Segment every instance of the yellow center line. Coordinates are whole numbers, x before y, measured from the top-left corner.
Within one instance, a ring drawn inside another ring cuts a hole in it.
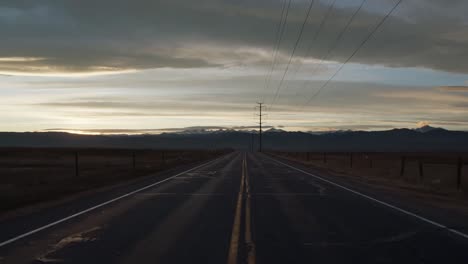
[[[228,256],[227,263],[230,264],[237,264],[240,236],[241,223],[242,203],[242,198],[244,190],[245,174],[244,166],[245,164],[245,157],[244,155],[242,166],[242,176],[238,196],[234,221],[231,237]]]
[[[255,244],[252,238],[251,217],[251,199],[249,179],[248,175],[247,166],[247,161],[244,157],[244,172],[246,184],[246,192],[247,196],[246,197],[245,220],[245,241],[247,248],[247,263],[250,264],[255,264],[256,260],[256,255]]]
[[[246,263],[251,264],[255,264],[256,260],[256,256],[255,245],[253,241],[252,235],[251,216],[251,203],[250,186],[248,178],[246,153],[244,156],[242,162],[242,174],[239,192],[236,207],[236,209],[229,250],[227,264],[237,264],[238,262],[239,254],[240,236],[242,220],[241,218],[243,206],[243,197],[246,197],[245,204],[245,230],[244,241],[246,248]]]

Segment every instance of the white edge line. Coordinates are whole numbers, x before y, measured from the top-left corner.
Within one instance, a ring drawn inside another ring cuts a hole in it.
[[[323,178],[287,164],[270,157],[266,156],[268,158],[276,162],[298,171],[323,181],[340,188],[348,191],[357,195],[368,199],[403,213],[414,217],[425,222],[460,236],[468,240],[468,235],[462,232],[455,229],[450,228],[444,225],[411,212],[400,208],[396,206],[372,197],[344,186]]]
[[[46,229],[66,221],[89,212],[129,196],[170,180],[174,178],[207,165],[216,161],[224,157],[223,156],[192,168],[169,177],[165,179],[151,184],[141,188],[112,199],[79,212],[66,217],[43,226],[38,228],[22,234],[7,240],[0,243],[0,247],[2,247],[9,244],[26,237]]]

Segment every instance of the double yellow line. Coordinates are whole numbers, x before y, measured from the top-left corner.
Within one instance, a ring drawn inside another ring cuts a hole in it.
[[[244,214],[245,218],[244,219],[245,229],[244,240],[246,252],[246,263],[251,264],[255,264],[256,260],[255,249],[255,245],[252,237],[251,214],[251,199],[249,179],[248,175],[246,154],[244,154],[242,165],[242,176],[237,201],[234,222],[232,231],[230,244],[227,263],[230,264],[238,264],[239,255],[239,251],[241,232],[241,221],[244,197],[245,199]]]

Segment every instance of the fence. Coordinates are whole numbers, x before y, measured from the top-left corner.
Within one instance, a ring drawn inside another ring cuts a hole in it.
[[[9,208],[22,204],[51,198],[104,185],[126,179],[133,178],[181,165],[207,160],[225,154],[229,150],[162,150],[140,149],[90,149],[28,148],[0,148],[0,201],[1,199],[0,209]]]
[[[459,190],[468,191],[468,172],[465,168],[468,157],[468,153],[380,153],[376,152],[368,153],[344,152],[291,152],[271,151],[268,153],[312,165],[349,173],[351,175],[355,175],[384,178],[404,181],[410,183],[423,185],[442,190]]]

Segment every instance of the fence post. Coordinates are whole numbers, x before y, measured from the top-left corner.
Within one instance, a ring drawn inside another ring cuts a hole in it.
[[[79,175],[79,162],[78,157],[78,153],[76,150],[75,155],[75,177],[78,177]]]
[[[401,159],[401,165],[400,176],[403,176],[405,171],[406,161],[406,156],[402,156]]]
[[[424,178],[423,165],[424,165],[422,161],[418,161],[419,165],[419,176],[420,182],[422,182]]]
[[[461,156],[458,157],[457,168],[457,189],[460,190],[461,190],[462,185],[461,181],[462,175],[462,171],[463,161]]]
[[[132,163],[133,169],[136,169],[136,155],[134,150],[132,153]]]

